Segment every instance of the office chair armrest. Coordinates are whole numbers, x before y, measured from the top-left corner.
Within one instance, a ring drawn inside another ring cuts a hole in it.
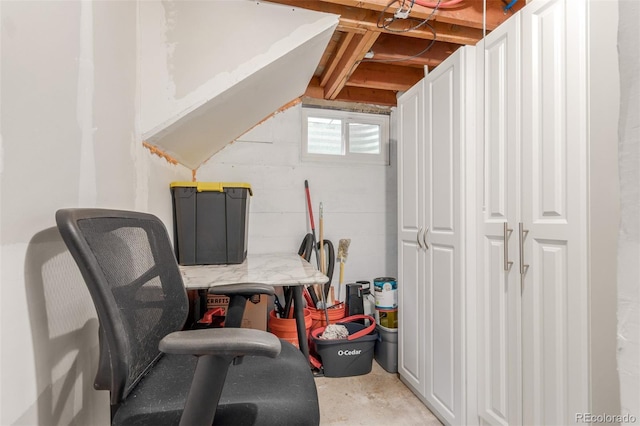
[[[210,329],[190,330],[174,332],[164,337],[159,343],[159,350],[165,353],[183,355],[189,354],[199,356],[191,385],[179,425],[212,424],[224,385],[229,367],[231,362],[242,358],[246,355],[258,356],[277,357],[281,350],[280,340],[272,334],[259,330],[236,328],[216,328]]]
[[[174,354],[189,354],[197,356],[210,355],[225,357],[240,357],[245,355],[275,357],[279,355],[281,348],[280,340],[274,335],[260,330],[236,328],[216,328],[209,329],[177,331],[169,334],[162,339],[159,344],[159,350],[165,353]]]
[[[230,296],[238,295],[247,298],[257,294],[265,294],[273,296],[275,293],[274,288],[272,285],[256,283],[239,283],[235,284],[231,284],[215,286],[209,288],[209,293],[212,294]]]
[[[261,294],[274,295],[274,287],[268,284],[252,283],[237,283],[212,287],[208,290],[210,294],[224,295],[229,297],[229,302],[225,322],[225,327],[230,328],[240,328],[242,323],[242,319],[247,301],[252,296]]]

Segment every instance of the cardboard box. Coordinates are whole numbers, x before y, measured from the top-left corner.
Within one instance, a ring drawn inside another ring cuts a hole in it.
[[[267,295],[257,295],[248,300],[245,309],[242,320],[242,328],[247,328],[265,331],[267,330],[267,311],[268,299]],[[223,314],[226,315],[228,305],[229,301],[229,297],[223,295],[207,294],[207,309],[219,307],[223,309]]]

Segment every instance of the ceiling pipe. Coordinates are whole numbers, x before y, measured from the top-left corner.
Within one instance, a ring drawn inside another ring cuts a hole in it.
[[[435,8],[448,8],[453,7],[457,5],[463,1],[464,0],[454,0],[438,2],[419,0],[414,0],[414,3],[422,6],[434,9]]]

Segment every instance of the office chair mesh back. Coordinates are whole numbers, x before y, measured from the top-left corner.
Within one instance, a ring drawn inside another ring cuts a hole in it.
[[[158,342],[167,334],[182,328],[188,312],[188,300],[174,255],[163,224],[153,217],[143,219],[144,215],[138,218],[97,217],[78,220],[77,225],[91,253],[82,253],[85,258],[93,258],[99,268],[89,268],[92,276],[87,282],[98,312],[105,342],[101,342],[101,357],[104,348],[110,353],[110,365],[112,405],[125,398],[138,381],[161,355],[158,349]],[[99,371],[96,381],[96,388],[98,384]]]

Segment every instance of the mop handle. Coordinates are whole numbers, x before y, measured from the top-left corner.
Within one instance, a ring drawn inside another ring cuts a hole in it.
[[[314,234],[314,241],[315,239],[315,226],[312,207],[309,188],[308,182],[309,181],[305,180],[305,188],[306,196],[308,207],[310,219],[310,222],[311,228]]]
[[[315,222],[314,224],[313,211],[311,201],[309,187],[308,182],[309,181],[305,180],[305,189],[308,207],[310,219],[310,223],[312,232],[313,240],[313,251],[315,252],[318,269],[320,269],[320,260],[316,243]]]

